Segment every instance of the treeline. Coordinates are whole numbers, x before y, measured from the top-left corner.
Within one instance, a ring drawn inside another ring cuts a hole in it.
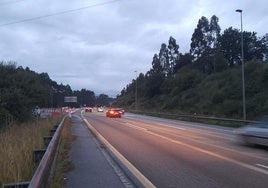
[[[179,52],[179,46],[174,38],[171,36],[167,44],[162,43],[159,53],[153,55],[152,68],[145,74],[141,74],[121,91],[121,94],[117,96],[117,104],[129,108],[135,109],[135,97],[137,88],[137,105],[139,110],[151,110],[168,112],[187,113],[194,113],[208,115],[213,115],[221,117],[238,118],[242,118],[242,87],[241,64],[242,60],[241,47],[241,32],[231,27],[227,28],[221,34],[221,29],[218,23],[219,20],[214,14],[209,21],[206,17],[201,17],[193,34],[191,39],[190,52],[183,54]],[[255,118],[267,114],[268,108],[268,34],[261,37],[257,37],[257,33],[253,32],[243,31],[243,38],[245,73],[246,107],[248,118]]]
[[[58,83],[50,79],[49,75],[47,73],[43,73],[39,74],[31,70],[28,67],[24,69],[22,66],[17,67],[16,63],[10,62],[0,62],[0,128],[2,124],[1,117],[12,117],[13,120],[22,122],[29,120],[32,116],[32,110],[37,106],[41,108],[59,108],[65,106],[79,107],[82,106],[109,105],[109,103],[112,99],[107,96],[109,95],[102,94],[96,97],[94,92],[89,90],[83,89],[79,91],[73,91],[69,85],[58,84]],[[78,103],[64,103],[64,96],[77,96]]]

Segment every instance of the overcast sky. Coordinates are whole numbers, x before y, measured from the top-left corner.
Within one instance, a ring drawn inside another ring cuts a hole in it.
[[[136,73],[146,73],[151,67],[152,58],[155,53],[159,53],[161,43],[167,43],[170,36],[174,37],[180,47],[179,51],[184,54],[190,50],[191,37],[197,25],[199,19],[204,16],[210,19],[213,14],[219,18],[219,23],[222,32],[229,27],[240,29],[240,14],[234,11],[238,9],[243,9],[243,27],[245,31],[255,31],[260,38],[268,32],[268,14],[267,10],[268,4],[267,0],[188,0],[60,0],[0,0],[0,61],[13,61],[24,68],[28,67],[38,73],[47,72],[52,80],[65,85],[69,84],[73,90],[87,89],[95,92],[96,96],[103,93],[113,97],[120,93],[122,89],[136,77]]]

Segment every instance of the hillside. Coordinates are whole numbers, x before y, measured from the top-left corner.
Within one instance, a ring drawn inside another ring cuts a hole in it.
[[[138,95],[138,110],[145,110],[165,112],[184,113],[208,115],[212,115],[217,117],[242,118],[242,90],[241,67],[240,66],[217,73],[209,74],[209,75],[202,73],[191,66],[186,66],[177,72],[174,77],[164,78],[158,86],[158,91],[156,91],[154,95],[148,97],[148,84],[150,84],[148,78],[140,76],[138,79],[138,87],[137,91]],[[245,86],[247,119],[253,119],[267,114],[268,110],[268,64],[257,61],[250,61],[245,66]],[[118,104],[127,108],[135,109],[135,80],[133,83],[129,85],[131,89],[127,92],[117,97]]]

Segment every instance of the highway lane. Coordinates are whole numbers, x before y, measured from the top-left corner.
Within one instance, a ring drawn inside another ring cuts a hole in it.
[[[86,113],[85,117],[96,130],[104,137],[143,174],[157,187],[214,187],[247,187],[251,188],[256,187],[267,187],[268,183],[268,154],[267,150],[258,148],[251,148],[240,145],[236,140],[232,129],[210,126],[204,126],[200,124],[171,120],[131,114],[127,114],[121,119],[106,118],[104,113],[92,112],[94,113]]]

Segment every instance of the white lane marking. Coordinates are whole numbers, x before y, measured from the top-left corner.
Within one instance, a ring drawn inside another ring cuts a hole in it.
[[[186,130],[186,128],[178,127],[169,125],[162,123],[157,123],[157,125],[165,126],[168,127],[177,129],[182,130]]]
[[[268,169],[268,166],[267,166],[260,164],[256,163],[258,164],[255,165],[263,168]]]
[[[191,141],[207,145],[222,149],[239,153],[243,155],[249,156],[250,157],[254,157],[259,159],[263,159],[265,160],[268,158],[265,156],[258,156],[254,155],[239,151],[236,149],[232,149],[220,146],[206,142],[201,141],[197,139],[192,139],[188,137],[187,136],[187,140],[191,140]],[[178,128],[178,127],[170,125],[169,125],[162,123],[157,123],[155,124],[165,126],[167,127]],[[198,130],[199,132],[203,132],[204,134],[215,135],[213,134],[208,134],[212,132],[210,132],[202,130]],[[180,128],[183,130],[192,131],[196,131],[195,128],[193,130],[185,128]],[[165,130],[164,128],[158,128],[160,127],[155,128],[155,127],[152,129]],[[237,141],[237,138],[229,139],[228,137],[228,140],[235,141]],[[152,125],[148,122],[140,122],[140,123]],[[125,124],[129,124],[134,125],[126,121],[122,122]],[[176,134],[168,133],[171,134],[173,136],[178,137],[178,135]],[[227,138],[222,136],[216,135],[221,138],[227,139]],[[150,129],[144,129],[146,131],[152,132],[151,131]],[[138,130],[143,130],[141,127],[141,129]]]
[[[125,124],[130,127],[136,129],[144,131],[148,131],[146,130],[148,129],[140,127],[133,124],[129,123],[126,122]]]
[[[149,118],[150,117],[145,118],[141,116],[140,117],[136,116],[134,117],[139,118],[144,118],[142,119],[139,120],[144,120],[148,122],[148,123],[152,123],[151,121],[157,122],[155,123],[158,124],[167,126],[167,124],[173,124],[186,127],[188,128],[186,130],[192,130],[198,129],[198,131],[207,134],[211,134],[216,135],[219,137],[233,141],[234,141],[233,135],[229,136],[230,129],[225,129],[217,127],[212,127],[204,124],[204,125],[192,122],[180,121],[172,120],[166,121],[166,119],[164,119],[164,121],[160,118],[155,118],[157,117],[151,118],[153,117]],[[157,123],[160,122],[156,119],[160,119],[161,123]],[[215,132],[214,130],[221,131],[219,132]],[[170,126],[176,128],[178,127],[174,126]],[[229,134],[223,133],[227,131],[227,132]]]
[[[227,135],[226,133],[216,132],[210,130],[206,130],[200,129],[196,127],[189,127],[188,129],[180,127],[173,126],[162,123],[157,123],[157,125],[160,125],[168,127],[175,128],[181,130],[185,130],[194,131],[198,130],[199,133],[211,135],[216,136],[223,139],[228,140],[226,139],[233,141],[235,141],[235,139],[233,135]]]
[[[218,154],[214,152],[209,151],[189,144],[172,139],[165,136],[159,135],[161,134],[154,133],[150,131],[146,131],[146,133],[153,135],[171,142],[177,144],[184,146],[185,146],[199,152],[215,157],[223,160],[228,161],[235,164],[251,170],[268,175],[268,171],[263,169],[258,168],[255,166],[241,162],[231,158]]]
[[[164,126],[174,128],[181,130],[186,130],[195,131],[196,129],[201,133],[212,135],[219,137],[223,139],[227,139],[233,141],[235,141],[235,139],[233,135],[231,135],[221,132],[216,132],[212,130],[218,130],[222,131],[223,130],[216,127],[212,127],[197,125],[191,124],[193,123],[182,122],[156,122],[155,124]],[[180,123],[183,123],[183,126],[191,125],[186,128],[176,126],[177,125],[181,126]],[[149,119],[145,119],[146,122],[147,120],[147,123],[152,124]],[[175,126],[167,124],[173,124],[175,123]],[[201,128],[206,128],[204,129],[199,129]],[[153,121],[155,121],[154,118]]]
[[[268,166],[257,164],[255,165],[263,168],[265,168],[265,170],[263,169],[258,168],[252,165],[244,163],[228,157],[224,156],[220,154],[203,149],[197,147],[189,144],[172,139],[165,136],[163,136],[157,133],[152,132],[149,130],[135,125],[127,122],[124,122],[127,126],[140,130],[147,132],[147,133],[161,138],[169,141],[173,143],[185,146],[192,149],[200,152],[217,158],[234,163],[235,164],[251,170],[268,175],[268,173],[266,170],[267,168],[268,170]],[[170,126],[168,125],[162,124],[162,125],[166,126]],[[171,125],[170,127],[172,127]],[[159,126],[159,123],[158,124]]]

